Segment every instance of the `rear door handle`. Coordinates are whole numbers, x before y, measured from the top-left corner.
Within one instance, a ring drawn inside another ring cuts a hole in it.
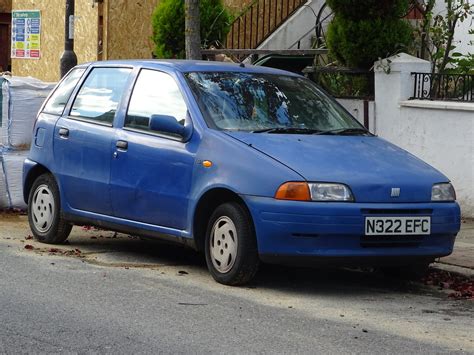
[[[128,148],[128,143],[127,141],[119,140],[116,143],[116,147],[121,150],[127,150]]]
[[[65,128],[60,128],[59,131],[59,136],[64,138],[68,138],[69,136],[69,129]]]

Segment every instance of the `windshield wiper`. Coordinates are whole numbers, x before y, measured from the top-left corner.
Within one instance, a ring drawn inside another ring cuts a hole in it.
[[[251,131],[251,133],[285,133],[304,134],[315,134],[322,133],[323,131],[315,129],[306,128],[298,127],[278,127],[276,128],[272,128],[260,129]]]
[[[367,130],[363,128],[344,128],[340,129],[337,129],[325,131],[323,131],[315,133],[315,134],[320,135],[365,135],[372,136],[372,134]]]

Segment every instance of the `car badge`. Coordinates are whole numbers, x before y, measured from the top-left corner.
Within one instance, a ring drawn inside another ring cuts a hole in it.
[[[392,188],[391,191],[391,197],[399,197],[400,195],[400,188]]]

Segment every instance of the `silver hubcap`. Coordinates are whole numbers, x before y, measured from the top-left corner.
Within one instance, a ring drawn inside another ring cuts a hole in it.
[[[210,242],[210,254],[214,268],[221,273],[226,273],[230,271],[234,265],[237,254],[238,241],[236,228],[232,220],[229,217],[223,216],[217,219],[212,228]]]
[[[51,191],[47,185],[40,185],[35,191],[33,196],[31,210],[33,222],[36,229],[40,232],[45,233],[51,228],[54,218],[55,205],[53,195]]]

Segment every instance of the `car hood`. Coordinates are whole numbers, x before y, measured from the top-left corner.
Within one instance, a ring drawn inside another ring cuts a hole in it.
[[[292,169],[308,181],[331,182],[343,183],[350,187],[357,202],[383,203],[430,202],[432,184],[449,181],[444,175],[429,165],[402,149],[378,137],[354,136],[303,135],[233,132],[227,132],[230,136],[271,157]],[[400,197],[391,197],[391,188],[400,188]]]

